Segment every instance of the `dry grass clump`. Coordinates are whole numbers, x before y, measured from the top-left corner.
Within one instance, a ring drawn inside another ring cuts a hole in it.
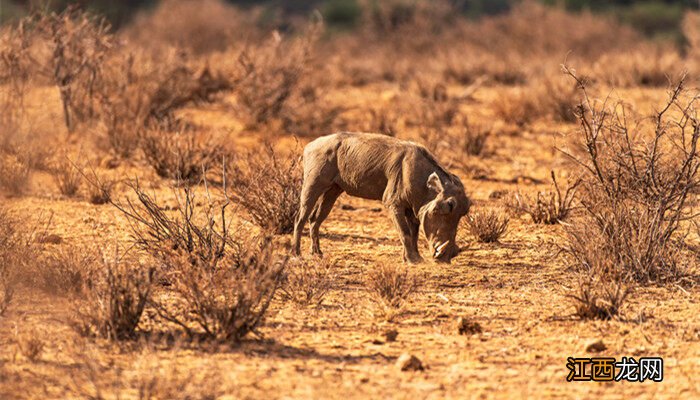
[[[85,336],[97,336],[113,340],[122,340],[134,338],[141,318],[151,295],[153,284],[154,269],[142,266],[137,262],[116,255],[113,260],[102,255],[99,266],[91,271],[90,284],[85,291],[83,301],[79,301],[76,305],[76,314],[72,324],[75,330]]]
[[[630,289],[625,283],[611,279],[607,279],[594,273],[589,275],[583,274],[579,277],[579,285],[577,291],[569,296],[575,302],[576,314],[582,319],[599,319],[604,320],[611,319],[619,314],[624,303],[630,293]]]
[[[293,229],[295,217],[298,210],[302,179],[302,173],[301,158],[295,155],[287,156],[282,156],[269,144],[265,144],[263,149],[245,154],[232,168],[230,191],[230,195],[234,202],[242,206],[257,225],[276,234],[290,233]]]
[[[33,332],[28,335],[18,333],[17,326],[14,335],[15,342],[20,352],[25,358],[31,362],[35,362],[39,360],[45,349],[46,343],[43,339],[37,336],[38,332]]]
[[[470,233],[481,242],[489,243],[496,242],[506,233],[508,226],[509,220],[508,216],[493,210],[487,211],[479,211],[471,213],[467,216],[467,223]]]
[[[43,289],[53,294],[62,295],[79,295],[90,285],[91,273],[95,266],[101,260],[92,248],[69,246],[60,246],[41,258],[37,266],[39,280],[38,285]]]
[[[53,179],[61,194],[70,197],[75,196],[78,192],[82,183],[83,176],[82,172],[77,165],[66,156],[59,158],[54,164],[51,169]]]
[[[420,285],[419,279],[405,266],[396,264],[383,263],[375,266],[367,272],[365,284],[371,294],[388,307],[395,308],[400,308],[416,292]]]
[[[629,126],[621,104],[595,106],[588,98],[585,85],[572,70],[564,68],[580,86],[585,98],[578,113],[581,124],[581,158],[570,154],[584,173],[582,187],[585,194],[580,200],[584,214],[580,229],[569,229],[569,239],[566,250],[577,267],[587,266],[596,255],[585,243],[597,243],[597,251],[610,259],[605,265],[615,269],[614,274],[640,283],[674,281],[682,274],[684,243],[683,237],[679,232],[680,224],[693,215],[688,206],[689,195],[697,190],[700,185],[697,143],[700,138],[700,124],[693,106],[698,96],[687,97],[683,79],[669,90],[669,99],[653,117],[634,122],[634,127]]]
[[[290,301],[302,306],[315,305],[320,305],[325,296],[331,289],[336,276],[335,269],[337,264],[327,259],[311,259],[311,260],[296,258],[288,262],[284,273],[285,277],[280,289],[280,298],[284,301]]]
[[[517,193],[508,205],[515,213],[520,214],[524,213],[530,215],[534,223],[543,224],[554,224],[565,220],[570,214],[573,209],[576,191],[581,182],[580,180],[575,181],[573,184],[567,187],[563,194],[558,185],[554,172],[552,170],[551,175],[554,191],[542,192],[538,192],[534,198]]]
[[[567,238],[568,244],[564,251],[571,264],[576,266],[578,284],[568,296],[573,302],[578,316],[583,319],[610,319],[618,315],[633,286],[629,281],[630,275],[617,264],[618,256],[610,253],[613,249],[605,243],[607,239],[598,235],[596,231],[582,225],[572,225],[567,231]]]
[[[469,156],[481,156],[486,145],[487,141],[491,134],[491,129],[483,126],[471,124],[468,122],[461,128],[458,135],[456,135],[458,139],[457,144],[460,151]]]

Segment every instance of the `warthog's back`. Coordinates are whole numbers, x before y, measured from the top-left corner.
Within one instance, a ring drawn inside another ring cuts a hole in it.
[[[387,185],[389,177],[399,174],[401,161],[406,150],[417,145],[383,135],[366,133],[338,133],[319,138],[309,143],[305,149],[305,169],[320,167],[314,164],[322,162],[334,164],[337,176],[333,177],[334,182],[350,195],[369,199],[380,200]]]

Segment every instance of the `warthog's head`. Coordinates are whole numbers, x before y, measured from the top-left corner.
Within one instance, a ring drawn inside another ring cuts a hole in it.
[[[434,199],[425,204],[420,210],[419,217],[425,235],[428,241],[432,257],[437,261],[448,263],[460,252],[456,242],[456,234],[460,219],[469,212],[471,203],[465,192],[463,184],[455,175],[451,181],[441,181],[436,173],[432,173],[428,178],[427,185],[436,195]]]

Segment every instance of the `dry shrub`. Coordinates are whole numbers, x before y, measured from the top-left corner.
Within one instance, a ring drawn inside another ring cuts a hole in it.
[[[438,143],[435,150],[440,158],[449,162],[455,162],[463,168],[467,168],[473,157],[482,155],[488,139],[491,134],[491,129],[465,121],[464,123],[456,124],[451,127],[448,126],[442,134],[435,134],[431,137],[423,138],[431,143]]]
[[[455,81],[461,84],[473,84],[482,80],[486,83],[492,83],[506,85],[521,85],[526,83],[528,79],[528,73],[523,66],[528,62],[521,57],[513,54],[493,54],[486,52],[482,49],[468,48],[474,55],[469,57],[464,57],[464,52],[453,51],[446,54],[444,62],[443,76],[450,81]]]
[[[167,261],[170,267],[165,276],[172,285],[167,297],[157,297],[153,303],[160,316],[184,329],[192,337],[202,334],[204,338],[236,343],[250,333],[258,334],[257,330],[264,321],[269,306],[280,284],[286,259],[278,257],[274,252],[271,241],[263,239],[248,243],[238,240],[239,252],[233,255],[225,255],[214,268],[184,254],[176,254]],[[190,311],[183,314],[182,309]]]
[[[290,233],[293,229],[295,217],[298,210],[302,180],[301,158],[295,155],[287,156],[280,156],[269,143],[264,145],[264,149],[245,154],[232,168],[230,191],[231,198],[245,209],[257,225],[276,234]]]
[[[697,191],[700,184],[697,143],[700,136],[700,125],[694,107],[697,96],[687,97],[683,79],[670,89],[668,100],[653,117],[628,123],[628,114],[621,103],[596,105],[589,100],[585,83],[578,78],[573,71],[565,67],[565,71],[577,81],[586,99],[579,109],[581,139],[579,146],[582,156],[570,155],[584,174],[582,187],[584,195],[580,199],[584,214],[580,229],[569,229],[569,239],[566,249],[577,267],[586,266],[595,255],[586,243],[597,243],[597,251],[611,261],[604,264],[616,269],[615,274],[641,283],[674,281],[682,274],[684,238],[679,232],[680,224],[694,215],[688,206],[689,195]]]
[[[101,67],[113,43],[113,36],[109,33],[110,28],[105,19],[93,16],[75,7],[70,7],[59,14],[55,13],[32,16],[40,33],[49,44],[51,55],[47,67],[51,72],[54,83],[60,92],[66,126],[69,131],[73,131],[77,122],[91,121],[95,116],[97,111],[97,105],[95,93],[96,86],[101,78]]]
[[[575,122],[574,110],[577,103],[576,92],[576,87],[559,80],[548,78],[530,82],[528,86],[514,89],[498,97],[492,106],[497,116],[506,122],[522,126],[542,118],[549,118],[564,122]]]
[[[478,125],[474,125],[467,122],[461,129],[456,136],[457,138],[456,145],[460,152],[470,156],[478,156],[482,154],[486,144],[487,140],[491,134],[491,129]]]
[[[19,147],[26,147],[27,138],[22,136],[27,133],[22,127],[26,117],[25,99],[29,88],[32,83],[32,76],[35,69],[31,55],[32,37],[29,33],[30,29],[21,23],[16,26],[5,26],[0,29],[0,84],[2,88],[0,92],[0,153],[17,154]]]
[[[33,234],[22,227],[17,219],[11,216],[5,209],[0,207],[0,316],[6,311],[12,301],[13,295],[17,285],[32,271],[33,263],[37,256],[36,251]]]
[[[112,198],[112,192],[117,183],[116,181],[106,178],[98,176],[97,172],[91,166],[89,173],[83,172],[83,177],[88,183],[88,199],[91,204],[100,205],[109,203]]]
[[[555,224],[566,219],[570,214],[572,210],[577,188],[582,181],[576,180],[574,183],[567,187],[563,194],[559,186],[553,171],[551,171],[551,177],[554,189],[553,191],[542,192],[538,192],[534,198],[520,193],[516,193],[513,199],[510,200],[508,205],[516,214],[520,214],[524,213],[530,215],[534,223],[543,224]]]
[[[75,196],[78,192],[82,183],[83,174],[77,165],[70,160],[66,155],[58,159],[51,168],[53,179],[61,194],[71,197]]]
[[[76,303],[76,314],[72,324],[75,330],[85,336],[97,336],[113,340],[133,339],[136,335],[136,331],[151,294],[154,270],[140,265],[137,261],[127,259],[118,255],[111,259],[103,255],[99,266],[91,271],[90,284],[85,291],[83,300]]]
[[[289,261],[286,267],[284,279],[280,289],[282,301],[290,301],[303,306],[314,305],[320,305],[326,295],[332,287],[336,276],[335,270],[336,266],[335,262],[330,261],[326,259],[315,259],[309,260],[298,258]]]
[[[226,50],[230,46],[238,40],[243,40],[256,35],[252,21],[255,17],[221,0],[202,0],[198,1],[184,0],[171,0],[166,2],[159,2],[153,9],[136,16],[132,24],[124,29],[123,36],[135,43],[150,48],[156,48],[166,46],[182,48],[197,55]]]
[[[440,0],[434,1],[417,1],[390,0],[380,2],[366,3],[364,9],[365,26],[376,36],[385,37],[393,42],[400,38],[404,38],[409,42],[421,39],[415,32],[425,32],[436,33],[454,21],[456,9],[447,1]],[[409,43],[414,46],[420,43]]]
[[[127,48],[117,48],[104,69],[103,77],[97,89],[100,102],[100,117],[109,145],[117,155],[128,157],[138,147],[141,138],[151,130],[158,130],[165,126],[172,128],[182,125],[174,115],[175,111],[188,104],[212,101],[214,95],[231,87],[230,82],[206,66],[200,66],[190,62],[185,55],[172,49],[152,53],[142,52],[134,52]]]
[[[0,154],[0,188],[3,189],[6,193],[14,195],[20,195],[26,192],[30,182],[31,170],[30,166],[14,156],[10,155],[4,155]]]
[[[111,202],[128,218],[136,246],[153,256],[161,265],[160,271],[162,280],[168,283],[169,290],[160,292],[153,298],[152,303],[162,318],[181,327],[191,336],[202,334],[205,338],[236,342],[262,324],[268,307],[281,281],[286,260],[275,253],[271,241],[266,238],[245,240],[232,236],[226,218],[227,199],[214,200],[207,191],[203,204],[197,199],[192,188],[186,186],[176,193],[179,203],[176,217],[167,211],[133,182],[131,187],[138,198],[138,203],[127,201],[126,205]]]
[[[37,267],[40,281],[38,283],[41,288],[53,294],[66,295],[78,295],[83,293],[85,288],[90,285],[91,272],[100,258],[92,248],[68,246],[61,246],[42,257]]]
[[[387,263],[383,263],[375,266],[367,272],[365,284],[373,296],[374,296],[385,305],[392,308],[400,308],[417,290],[420,285],[419,279],[405,266],[401,265]]]
[[[688,55],[696,64],[693,66],[698,67],[698,62],[700,62],[700,12],[694,11],[686,11],[682,23],[682,31],[688,45]]]
[[[467,218],[467,223],[470,233],[480,241],[485,243],[498,242],[499,238],[505,234],[507,230],[509,219],[507,216],[493,210],[485,211],[471,213]]]
[[[313,23],[304,35],[293,39],[285,39],[276,31],[267,41],[256,47],[249,47],[240,54],[239,60],[243,70],[243,77],[238,83],[236,90],[238,102],[245,110],[244,115],[250,127],[258,127],[268,125],[276,121],[280,122],[284,120],[285,126],[292,126],[301,117],[295,112],[296,105],[303,104],[309,99],[303,99],[302,79],[309,70],[315,44],[322,28],[321,23]]]
[[[219,262],[226,257],[239,252],[238,243],[231,238],[225,211],[229,201],[217,202],[213,201],[209,193],[205,193],[205,203],[201,203],[193,188],[186,185],[180,189],[174,189],[177,202],[175,215],[167,211],[154,196],[147,194],[136,181],[127,183],[137,198],[136,202],[127,198],[125,203],[114,200],[109,201],[128,219],[134,244],[140,249],[163,261],[171,260],[173,252],[185,254],[195,263],[201,267],[207,266],[211,270],[215,269]]]
[[[182,126],[174,128],[177,130],[173,132],[169,129],[149,129],[142,138],[141,147],[148,162],[154,169],[159,176],[166,178],[193,183],[200,181],[209,169],[218,162],[221,162],[222,154],[220,144],[215,142],[211,136],[199,130]]]
[[[568,13],[562,8],[546,6],[535,1],[525,1],[514,5],[509,13],[480,20],[476,23],[468,25],[462,33],[469,38],[469,43],[481,49],[496,49],[501,54],[527,55],[530,60],[538,60],[539,65],[545,57],[561,57],[569,52],[583,59],[594,59],[602,54],[626,50],[640,40],[639,35],[632,29],[600,14],[586,11],[575,13]]]
[[[20,194],[25,187],[31,163],[27,162],[33,158],[32,148],[40,148],[34,143],[30,143],[31,136],[25,127],[27,120],[27,113],[25,101],[28,90],[32,83],[32,77],[34,70],[31,53],[32,38],[25,24],[21,23],[16,26],[6,26],[0,29],[0,187],[14,194]]]
[[[678,76],[687,68],[686,63],[675,49],[670,49],[666,46],[642,43],[623,53],[611,53],[603,55],[593,66],[594,76],[599,78],[611,86],[620,87],[634,87],[641,86],[664,87],[668,86],[674,77]]]

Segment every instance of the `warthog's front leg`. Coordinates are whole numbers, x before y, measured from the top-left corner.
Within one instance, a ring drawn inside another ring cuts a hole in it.
[[[423,260],[417,248],[417,235],[418,229],[413,227],[412,224],[407,217],[407,209],[403,207],[394,207],[390,206],[389,209],[390,215],[400,234],[400,239],[404,249],[403,255],[404,261],[413,264],[422,262]]]

